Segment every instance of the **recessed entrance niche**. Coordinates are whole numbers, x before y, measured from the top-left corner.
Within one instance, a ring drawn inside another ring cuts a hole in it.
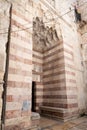
[[[32,112],[33,112],[37,111],[35,110],[36,104],[36,85],[34,84],[36,84],[33,80],[32,82]]]

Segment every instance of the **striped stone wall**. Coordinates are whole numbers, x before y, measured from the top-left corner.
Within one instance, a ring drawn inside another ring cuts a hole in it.
[[[25,24],[26,25],[30,26],[32,22],[32,18],[29,14],[29,13],[24,10],[16,5],[14,4],[12,9],[11,28],[10,46],[9,59],[8,78],[7,86],[6,105],[6,110],[5,119],[6,130],[14,129],[19,129],[27,127],[30,125],[31,107],[31,94],[32,76],[32,37],[31,30],[25,29],[26,28]],[[23,12],[19,11],[22,9],[22,11]]]
[[[54,46],[44,52],[44,56],[43,71],[43,82],[44,86],[43,91],[43,106],[41,106],[41,110],[42,114],[59,118],[63,120],[66,120],[72,116],[74,115],[72,114],[77,114],[77,107],[78,109],[77,99],[76,86],[75,73],[73,69],[73,54],[72,47],[68,44],[61,41]]]
[[[32,79],[35,83],[35,92],[36,90],[35,95],[35,109],[38,113],[39,112],[39,108],[42,103],[43,99],[43,54],[44,53],[40,52],[33,50],[33,70],[32,75],[33,73],[33,79]]]
[[[59,107],[61,106],[60,102],[61,104],[61,100],[60,100],[62,96],[61,89],[63,89],[62,87],[64,86],[62,82],[65,81],[65,77],[64,64],[64,58],[63,49],[63,45],[64,44],[60,43],[45,51],[44,54],[44,58],[43,71],[44,75],[43,73],[44,88],[44,92],[43,99],[44,99],[43,104],[47,106],[54,107],[52,106]],[[58,97],[59,99],[59,104],[58,101]]]
[[[65,73],[66,87],[67,100],[67,104],[66,108],[68,109],[67,112],[67,117],[70,118],[74,116],[77,116],[78,114],[78,96],[77,91],[78,91],[77,87],[76,76],[75,66],[74,59],[74,50],[73,46],[68,43],[64,42],[64,55],[65,59],[64,57],[65,65]]]
[[[44,13],[40,8],[34,8],[34,3],[28,3],[28,0],[12,0],[14,1],[9,0],[8,4],[3,0],[1,7],[6,9],[3,9],[0,16],[1,20],[0,24],[2,28],[6,27],[6,30],[3,31],[1,30],[2,35],[0,35],[0,47],[1,45],[0,52],[0,114],[1,116],[2,104],[3,79],[5,71],[6,53],[6,43],[10,42],[9,63],[7,84],[6,103],[5,120],[6,130],[18,130],[22,128],[28,127],[30,125],[31,109],[31,95],[32,81],[34,81],[36,85],[36,94],[35,99],[36,101],[35,110],[39,112],[41,109],[42,114],[48,115],[52,117],[56,117],[61,119],[66,120],[78,114],[78,105],[79,103],[79,108],[83,109],[85,105],[83,86],[83,68],[81,64],[81,59],[78,39],[76,29],[71,22],[67,20],[68,23],[66,27],[66,22],[60,20],[61,31],[63,40],[54,45],[48,49],[46,49],[43,53],[32,49],[32,17],[35,13],[35,18],[37,9],[37,15]],[[11,26],[10,25],[10,8],[12,2],[12,11]],[[7,33],[10,27],[11,27],[11,34]],[[34,9],[32,12],[32,5]],[[46,12],[46,8],[43,8],[45,11]],[[5,34],[2,33],[5,31]],[[87,81],[86,84],[87,87]]]
[[[66,93],[65,77],[65,73],[64,58],[64,54],[63,43],[62,41],[58,43],[49,49],[44,52],[44,56],[43,71],[43,80],[44,84],[43,95],[43,106],[41,108],[41,112],[46,115],[48,115],[59,118],[62,118],[63,114],[62,112],[61,114],[62,109],[66,107],[67,102]]]
[[[83,39],[84,39],[84,43],[86,43],[87,41],[86,42],[87,37],[84,32],[86,32],[87,28],[86,30],[85,22],[81,22],[80,25],[79,25],[76,23],[75,22],[75,17],[74,10],[68,13],[66,13],[67,12],[68,12],[70,6],[73,5],[74,1],[75,0],[68,0],[66,1],[61,1],[63,2],[58,1],[58,3],[56,0],[56,9],[60,11],[60,12],[62,15],[65,11],[65,14],[63,17],[67,22],[69,24],[65,24],[65,23],[60,21],[62,34],[63,38],[64,44],[66,43],[70,45],[72,49],[71,49],[73,53],[73,59],[71,62],[65,59],[66,65],[66,67],[68,63],[69,64],[67,69],[69,69],[69,70],[74,72],[75,74],[75,76],[70,76],[70,78],[72,78],[74,80],[73,78],[75,78],[76,81],[73,81],[74,82],[76,82],[76,83],[72,83],[73,82],[70,83],[73,89],[73,85],[76,84],[77,89],[76,90],[76,91],[78,98],[76,98],[77,101],[75,102],[78,102],[78,106],[79,112],[80,114],[82,110],[82,114],[86,108],[86,98],[87,100],[86,96],[87,94],[85,94],[86,90],[84,74],[84,72],[87,72],[83,69],[85,69],[84,60],[82,56],[83,48],[84,48],[82,44],[83,43]],[[87,6],[85,2],[87,1],[83,0],[80,0],[76,3],[78,3],[78,9],[81,14],[81,16],[82,20],[87,21],[86,18],[86,6]],[[68,84],[69,81],[67,81],[66,84]],[[79,26],[82,28],[80,28],[78,29]],[[82,6],[79,5],[83,4],[82,5]],[[67,9],[64,8],[68,7],[67,8]],[[82,27],[83,25],[85,27]],[[74,62],[72,63],[71,63],[72,61]],[[73,93],[75,90],[72,92]],[[81,38],[82,36],[82,40]],[[68,75],[67,77],[69,77]],[[80,33],[82,34],[79,34]],[[83,34],[85,35],[82,35]]]

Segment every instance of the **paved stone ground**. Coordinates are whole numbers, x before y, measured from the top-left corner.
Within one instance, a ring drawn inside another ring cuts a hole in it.
[[[34,130],[87,130],[87,117],[85,116],[86,117],[81,117],[70,121],[68,122],[63,123],[57,120],[53,120],[48,118],[41,118],[40,120],[39,127],[37,128],[31,129]]]

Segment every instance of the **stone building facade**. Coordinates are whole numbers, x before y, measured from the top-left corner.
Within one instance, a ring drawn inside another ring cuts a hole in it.
[[[1,130],[17,130],[29,128],[32,124],[31,118],[33,110],[43,115],[55,117],[61,120],[66,121],[81,114],[85,112],[87,108],[87,54],[87,31],[87,20],[86,11],[83,9],[87,7],[86,0],[82,1],[82,0],[77,1],[75,0],[62,0],[61,2],[58,0],[23,0],[17,1],[19,0],[0,0],[0,62],[0,106]],[[73,5],[77,4],[79,10],[80,10],[82,21],[78,23],[75,22],[74,8]]]

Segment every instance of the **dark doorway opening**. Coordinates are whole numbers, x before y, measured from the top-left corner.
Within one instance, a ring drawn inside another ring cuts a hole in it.
[[[36,84],[33,80],[32,85],[32,112],[33,112],[37,111],[35,110],[36,104]]]

